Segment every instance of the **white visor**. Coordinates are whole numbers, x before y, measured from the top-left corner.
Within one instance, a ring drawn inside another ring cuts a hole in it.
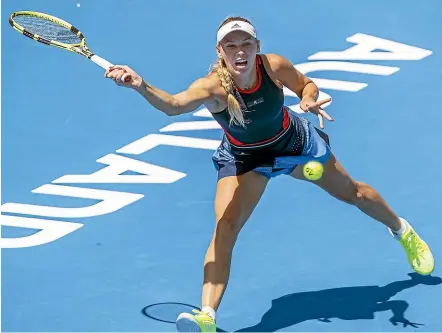
[[[257,37],[255,28],[250,24],[246,22],[242,21],[233,21],[224,25],[218,30],[217,35],[217,42],[219,43],[225,36],[231,32],[236,31],[243,31],[255,38]]]

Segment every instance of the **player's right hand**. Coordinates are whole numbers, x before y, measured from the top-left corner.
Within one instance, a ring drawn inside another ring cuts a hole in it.
[[[106,70],[104,77],[109,78],[113,80],[117,85],[129,88],[132,88],[136,90],[140,88],[143,82],[142,77],[129,67],[124,65],[115,65]]]

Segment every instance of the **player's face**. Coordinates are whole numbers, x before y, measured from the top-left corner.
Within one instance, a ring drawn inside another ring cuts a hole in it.
[[[218,54],[223,57],[228,70],[234,74],[239,75],[249,73],[253,68],[255,64],[255,59],[256,55],[259,50],[259,42],[254,38],[245,32],[241,31],[235,31],[230,33],[222,40],[217,48]]]

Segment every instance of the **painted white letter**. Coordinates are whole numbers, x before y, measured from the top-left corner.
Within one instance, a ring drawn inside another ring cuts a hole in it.
[[[53,181],[53,183],[161,183],[168,184],[173,183],[186,176],[186,174],[173,170],[126,157],[115,154],[109,154],[97,160],[100,163],[109,165],[91,174],[83,175],[73,174],[75,175],[66,175]],[[120,175],[127,171],[135,171],[144,175]]]
[[[59,239],[77,230],[83,226],[83,224],[77,223],[48,220],[24,217],[2,215],[0,224],[4,226],[37,229],[41,229],[41,230],[29,236],[14,238],[0,238],[0,248],[22,248],[42,245]]]
[[[167,145],[180,147],[195,148],[212,150],[216,150],[220,143],[220,140],[204,139],[160,134],[149,134],[144,137],[137,140],[117,150],[118,153],[122,153],[138,155],[148,151],[160,145]]]
[[[34,193],[38,193],[73,197],[102,200],[94,205],[85,207],[73,208],[56,207],[16,203],[6,203],[1,206],[3,212],[31,215],[42,216],[66,218],[80,218],[96,216],[108,214],[116,211],[142,198],[144,195],[131,193],[85,188],[47,184],[31,191]]]
[[[381,75],[385,76],[390,75],[398,71],[399,67],[394,67],[377,65],[346,62],[320,61],[322,62],[311,62],[298,64],[294,66],[306,76],[310,73],[318,71],[340,71],[361,73],[366,74]],[[354,82],[335,80],[311,78],[320,89],[329,89],[354,92],[358,91],[366,87],[367,83]]]
[[[404,44],[361,33],[358,33],[346,39],[349,42],[358,44],[343,51],[332,51],[318,52],[307,58],[310,60],[420,60],[432,54],[432,51]],[[389,52],[372,52],[376,50],[384,50]]]
[[[180,122],[176,122],[169,125],[161,129],[160,128],[160,132],[187,131],[198,130],[200,130],[221,129],[220,125],[214,120],[210,120],[208,121],[198,121]]]
[[[213,116],[211,112],[206,108],[203,108],[193,113],[193,116],[209,118],[213,118]]]

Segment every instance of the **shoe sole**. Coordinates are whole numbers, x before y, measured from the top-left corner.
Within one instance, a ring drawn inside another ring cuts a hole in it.
[[[176,327],[178,332],[202,332],[201,328],[199,326],[195,320],[190,314],[185,313],[179,315],[176,321]]]

